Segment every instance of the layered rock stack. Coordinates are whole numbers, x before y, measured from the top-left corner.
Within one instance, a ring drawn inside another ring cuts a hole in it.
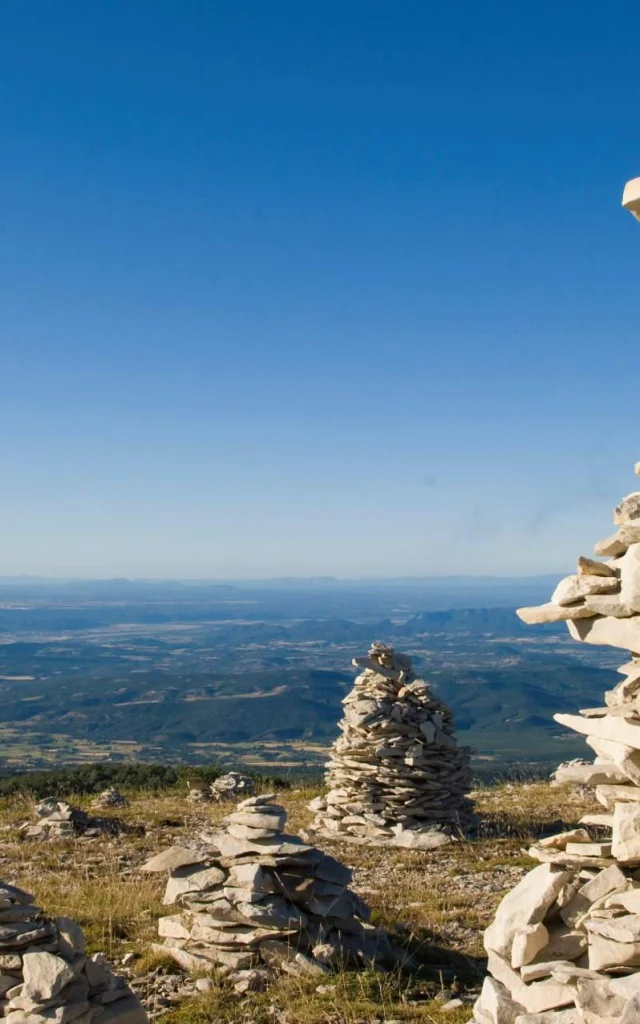
[[[126,828],[118,818],[100,818],[92,817],[82,809],[73,806],[64,801],[53,798],[47,798],[36,805],[35,811],[37,819],[35,823],[26,823],[21,829],[23,837],[27,839],[62,839],[83,836],[90,838],[105,832],[115,834]]]
[[[283,834],[287,814],[271,794],[246,799],[226,820],[226,830],[205,836],[190,848],[177,846],[160,853],[142,868],[146,871],[168,871],[169,878],[164,899],[166,905],[178,904],[178,912],[159,920],[159,934],[165,941],[154,948],[169,954],[187,971],[203,971],[219,965],[238,971],[257,969],[302,974],[324,974],[345,963],[363,967],[389,953],[386,936],[368,923],[368,907],[348,887],[352,872],[338,861],[293,836]]]
[[[79,926],[69,918],[61,917],[51,920],[33,902],[34,896],[4,882],[0,882],[0,1017],[6,1017],[9,1024],[66,1024],[73,1021],[77,1024],[147,1024],[147,1016],[138,1000],[122,977],[114,976],[100,954],[89,958],[85,955],[83,934]]]
[[[453,717],[448,707],[436,698],[425,681],[416,678],[409,658],[376,641],[365,657],[354,658],[353,664],[362,670],[344,703],[345,711],[340,726],[342,733],[333,746],[327,772],[328,795],[310,803],[317,815],[311,829],[321,835],[364,843],[428,848],[448,842],[452,835],[468,832],[475,822],[472,804],[466,796],[471,786],[469,749],[457,746],[453,733]]]
[[[490,973],[474,1012],[477,1024],[638,1024],[640,1020],[640,495],[639,491],[624,498],[614,512],[615,533],[595,545],[596,559],[579,557],[576,573],[559,583],[549,604],[517,612],[525,622],[566,621],[574,639],[629,648],[632,656],[618,669],[623,678],[605,694],[603,707],[585,708],[576,715],[557,714],[555,721],[582,734],[597,756],[592,764],[576,760],[558,768],[553,784],[569,783],[593,787],[603,812],[583,816],[579,828],[540,841],[528,851],[539,863],[502,902],[485,938]]]
[[[217,802],[231,801],[236,802],[240,799],[249,797],[255,792],[255,785],[254,781],[251,777],[235,772],[230,772],[221,776],[212,783],[210,788],[212,799]]]

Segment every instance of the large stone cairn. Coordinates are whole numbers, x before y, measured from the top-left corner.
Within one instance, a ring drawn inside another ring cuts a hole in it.
[[[264,974],[277,969],[296,974],[324,974],[341,965],[365,966],[390,953],[386,935],[368,923],[369,909],[357,895],[348,889],[352,871],[336,860],[297,838],[283,833],[287,813],[271,794],[246,799],[226,820],[226,830],[202,836],[192,847],[176,846],[162,852],[143,865],[144,872],[170,872],[163,903],[178,906],[180,911],[159,920],[159,934],[165,941],[154,948],[170,955],[187,971],[204,971],[219,965],[237,971],[262,969]]]
[[[146,1013],[124,979],[113,975],[101,954],[90,957],[85,956],[83,932],[75,922],[65,916],[51,920],[33,902],[34,896],[4,882],[0,882],[0,1015],[10,1024],[98,1024],[147,1024]]]
[[[374,642],[366,656],[353,659],[353,665],[363,670],[343,703],[346,711],[340,725],[342,734],[333,745],[327,775],[328,794],[309,805],[318,814],[311,829],[321,835],[364,843],[428,848],[446,843],[452,834],[466,833],[476,821],[471,803],[465,795],[471,787],[469,748],[457,746],[453,733],[453,719],[450,709],[434,696],[426,682],[415,677],[410,658],[379,642]]]
[[[528,851],[539,863],[503,900],[485,937],[490,972],[474,1012],[477,1024],[640,1024],[640,491],[625,497],[614,512],[615,533],[595,545],[595,552],[601,559],[579,558],[576,572],[559,583],[549,604],[517,611],[525,622],[565,621],[574,639],[631,649],[631,658],[617,670],[624,677],[605,694],[603,707],[582,709],[578,715],[557,714],[554,720],[583,735],[596,755],[594,763],[569,762],[554,772],[554,785],[569,783],[592,787],[604,812],[584,815],[576,829],[541,840]]]

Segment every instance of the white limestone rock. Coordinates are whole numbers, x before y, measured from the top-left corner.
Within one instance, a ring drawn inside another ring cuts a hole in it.
[[[51,999],[58,995],[62,988],[74,979],[74,971],[64,959],[49,952],[33,952],[25,953],[22,959],[22,967],[24,980],[22,994],[36,1002],[43,1002]]]
[[[615,577],[617,573],[607,564],[584,556],[580,556],[577,561],[577,568],[580,575],[588,576]]]
[[[527,624],[540,624],[564,621],[571,622],[578,620],[591,619],[597,614],[583,605],[570,605],[562,606],[550,603],[544,605],[529,607],[523,607],[516,610],[518,617]]]
[[[620,863],[629,864],[640,864],[640,803],[621,803],[616,804],[614,808],[613,819],[612,852],[614,856]]]
[[[536,924],[522,926],[514,933],[511,951],[511,964],[514,969],[520,968],[534,960],[538,953],[549,944],[549,934],[545,925],[540,922]]]
[[[571,872],[556,867],[552,865],[542,864],[531,871],[504,897],[499,906],[492,924],[485,933],[484,940],[485,948],[506,956],[510,955],[514,937],[519,930],[527,926],[541,922],[556,898],[561,888],[571,876]]]
[[[577,574],[566,577],[558,584],[551,597],[551,603],[555,605],[569,606],[591,595],[610,595],[618,592],[620,585],[614,573],[609,577],[598,574]]]
[[[640,751],[640,722],[635,722],[624,718],[608,716],[596,719],[592,718],[586,719],[579,715],[557,714],[553,716],[556,722],[584,735],[593,736],[598,739],[612,740]]]
[[[617,618],[610,616],[598,617],[577,616],[567,623],[569,631],[574,639],[597,645],[607,645],[623,648],[635,652],[640,651],[640,617],[634,616],[627,618]],[[590,612],[591,616],[595,614]]]
[[[594,547],[594,552],[598,555],[605,557],[618,557],[624,554],[628,548],[628,544],[623,541],[620,530],[619,529],[605,538],[597,542]]]
[[[617,525],[632,526],[636,526],[640,525],[640,492],[633,492],[625,497],[614,510],[614,523]]]

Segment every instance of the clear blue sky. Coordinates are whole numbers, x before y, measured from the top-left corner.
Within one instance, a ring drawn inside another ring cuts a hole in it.
[[[0,12],[0,325],[0,574],[202,576],[524,573],[561,570],[609,528],[612,504],[638,484],[631,467],[640,454],[638,419],[640,228],[619,206],[624,181],[640,173],[640,9],[633,3],[391,0],[89,0],[6,2]]]

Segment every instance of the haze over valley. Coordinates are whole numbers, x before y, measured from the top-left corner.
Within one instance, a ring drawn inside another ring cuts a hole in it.
[[[610,681],[616,657],[570,641],[564,625],[527,629],[514,614],[515,606],[544,601],[556,579],[547,576],[522,579],[461,577],[360,581],[326,579],[251,581],[218,583],[194,582],[0,580],[0,690],[3,706],[0,768],[6,771],[82,762],[127,759],[198,764],[214,761],[286,773],[319,772],[336,733],[343,698],[352,684],[351,658],[364,652],[372,639],[383,639],[413,656],[418,671],[454,709],[460,741],[473,746],[475,771],[491,774],[512,765],[538,770],[585,752],[583,740],[569,736],[552,721],[552,713],[597,704]]]

